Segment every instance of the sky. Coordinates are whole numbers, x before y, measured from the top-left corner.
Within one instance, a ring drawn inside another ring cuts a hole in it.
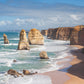
[[[71,26],[70,27],[78,25],[84,25],[84,0],[0,0],[0,31],[19,30],[23,29],[28,30],[30,30],[32,28],[36,28],[40,30],[45,29],[52,28],[63,27],[67,27]]]

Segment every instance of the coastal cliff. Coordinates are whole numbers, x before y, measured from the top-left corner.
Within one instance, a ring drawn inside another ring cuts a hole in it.
[[[29,44],[34,45],[43,45],[44,43],[44,38],[40,31],[34,28],[35,29],[31,29],[28,34],[28,38]]]
[[[72,27],[64,27],[60,28],[50,29],[49,28],[47,34],[47,38],[51,39],[55,40],[53,39],[62,40],[69,40],[73,29]],[[43,32],[42,34],[44,34]]]
[[[70,45],[84,45],[84,26],[82,25],[77,25],[79,26],[75,26],[72,32],[70,39]]]
[[[42,30],[41,33],[42,35],[47,36],[48,32],[48,30]]]
[[[79,26],[71,27],[67,27],[55,28],[51,28],[47,30],[47,37],[48,39],[59,40],[70,40],[70,45],[84,45],[84,25],[77,25]],[[42,31],[43,36],[45,33],[45,31]]]

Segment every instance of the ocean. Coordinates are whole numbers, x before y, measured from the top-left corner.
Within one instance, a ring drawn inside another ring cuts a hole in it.
[[[64,63],[63,63],[59,65],[58,62],[66,61],[70,61],[70,59],[68,58],[64,58],[67,56],[73,56],[70,54],[70,50],[73,49],[69,46],[70,42],[68,41],[55,40],[47,39],[47,38],[45,35],[44,38],[45,38],[44,45],[30,45],[30,50],[17,50],[19,39],[19,34],[18,32],[0,32],[0,84],[47,84],[51,84],[51,81],[50,78],[42,76],[37,75],[35,76],[26,76],[22,78],[22,77],[17,78],[15,79],[12,77],[8,75],[9,76],[5,76],[5,74],[9,69],[13,69],[19,71],[17,72],[22,72],[23,69],[29,70],[29,71],[33,72],[37,71],[38,73],[42,73],[55,70],[58,70],[64,66],[68,66],[70,64]],[[49,59],[40,59],[39,54],[42,51],[46,51],[48,55]],[[6,34],[8,38],[10,43],[8,44],[4,44],[3,38],[3,34],[5,33]],[[18,61],[14,63],[13,60],[17,60]],[[39,82],[43,79],[45,81],[41,82]],[[38,80],[38,83],[35,81]],[[50,81],[46,81],[46,80],[50,80]],[[27,36],[28,38],[28,35]],[[24,82],[25,80],[25,83]],[[43,83],[44,82],[46,83]]]

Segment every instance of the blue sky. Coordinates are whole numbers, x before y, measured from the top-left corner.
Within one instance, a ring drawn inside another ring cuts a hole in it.
[[[0,31],[11,30],[19,30],[23,29],[28,30],[32,28],[43,29],[53,28],[65,26],[72,26],[84,24],[84,0],[0,0]]]

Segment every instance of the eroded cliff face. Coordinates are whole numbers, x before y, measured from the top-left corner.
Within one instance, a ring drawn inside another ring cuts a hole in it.
[[[69,40],[70,38],[71,33],[73,29],[72,27],[64,27],[60,28],[50,29],[49,28],[47,37],[51,39],[66,40]]]
[[[83,39],[84,33],[83,35],[84,31],[84,25],[77,25],[79,26],[75,26],[72,32],[70,39],[70,44],[73,45],[83,45],[84,43],[84,39],[83,41],[84,37]]]
[[[53,39],[60,40],[70,40],[70,44],[73,45],[84,45],[84,25],[77,25],[79,26],[71,27],[65,27],[57,28],[51,29],[53,28],[49,29],[48,28],[47,38],[51,39],[55,40]]]
[[[84,47],[84,27],[83,29],[79,31],[78,37],[79,37],[78,41],[79,45],[83,45]]]
[[[26,32],[23,28],[23,30],[21,30],[20,35],[20,40],[18,46],[18,50],[29,50],[29,48],[30,50],[28,41],[26,37]]]
[[[48,29],[48,31],[47,38],[52,39],[53,35],[54,29]]]
[[[9,44],[9,41],[6,34],[3,34],[4,40],[4,44]]]
[[[48,32],[48,30],[42,30],[41,33],[42,35],[47,36]]]
[[[44,43],[44,38],[40,31],[34,28],[33,30],[32,28],[28,34],[28,40],[31,45],[43,45]]]

